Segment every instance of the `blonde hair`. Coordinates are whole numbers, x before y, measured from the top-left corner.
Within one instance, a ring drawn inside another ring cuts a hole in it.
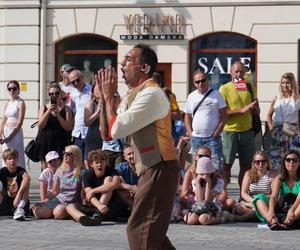
[[[9,158],[18,158],[19,155],[17,150],[13,148],[8,148],[4,150],[2,154],[2,157],[4,161]]]
[[[267,170],[270,170],[269,159],[267,155],[264,151],[256,151],[254,155],[253,155],[251,168],[250,171],[250,183],[257,183],[259,179],[257,168],[254,166],[254,162],[257,155],[259,155],[263,157],[267,162],[268,166],[267,165]]]
[[[286,72],[288,73],[284,73],[281,78],[280,82],[279,87],[280,98],[283,98],[282,84],[281,83],[283,79],[288,79],[291,83],[291,87],[292,97],[294,100],[295,102],[298,98],[298,86],[296,82],[294,74],[290,72]]]
[[[66,150],[70,151],[72,153],[74,162],[73,163],[74,170],[73,171],[73,176],[78,177],[79,177],[82,166],[82,155],[81,151],[79,147],[75,145],[68,145],[70,146],[66,146],[65,149]],[[67,166],[66,162],[63,160],[61,167],[62,168],[62,172],[66,172],[68,167]]]

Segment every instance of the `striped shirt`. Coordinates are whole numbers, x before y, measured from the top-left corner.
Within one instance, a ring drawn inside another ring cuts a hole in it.
[[[269,179],[269,171],[267,171],[266,174],[259,179],[258,182],[254,183],[250,183],[249,190],[250,195],[264,194],[269,195],[271,192],[271,183]]]

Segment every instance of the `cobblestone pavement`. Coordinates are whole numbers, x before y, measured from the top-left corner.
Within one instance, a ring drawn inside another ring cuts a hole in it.
[[[84,227],[70,220],[37,220],[29,218],[24,222],[17,222],[8,217],[0,217],[0,233],[1,249],[102,249],[129,249],[126,234],[126,223],[113,223],[107,222],[98,227]],[[237,250],[241,249],[245,250],[268,249],[299,249],[299,241],[300,231],[272,231],[268,229],[258,229],[257,223],[230,223],[226,224],[211,226],[190,226],[183,224],[170,224],[168,235],[171,240],[177,249],[184,250],[205,249],[214,250]],[[39,169],[36,165],[28,169],[32,179],[31,190],[31,200],[35,201],[38,196],[38,186],[37,177],[39,173]],[[238,195],[237,184],[231,184],[230,191],[233,195]]]

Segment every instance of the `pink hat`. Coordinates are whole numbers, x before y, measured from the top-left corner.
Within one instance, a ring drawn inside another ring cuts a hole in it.
[[[197,161],[197,165],[196,172],[198,174],[210,174],[216,171],[212,163],[212,160],[210,158],[206,157],[202,157]]]
[[[58,159],[59,158],[59,154],[55,151],[51,151],[47,153],[45,157],[47,163],[52,160],[54,159]]]

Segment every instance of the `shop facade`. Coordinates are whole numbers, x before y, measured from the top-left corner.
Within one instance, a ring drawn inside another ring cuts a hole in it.
[[[152,46],[158,54],[159,64],[157,71],[163,76],[164,83],[175,93],[180,106],[183,110],[188,93],[193,89],[192,74],[195,69],[201,68],[208,73],[212,85],[215,89],[230,79],[229,73],[231,64],[237,60],[243,61],[248,69],[247,77],[257,88],[262,111],[261,117],[264,121],[272,98],[277,94],[280,77],[284,72],[293,72],[298,80],[299,60],[300,16],[300,1],[242,1],[210,0],[204,1],[184,0],[164,1],[131,0],[123,1],[100,1],[92,0],[84,1],[60,0],[36,1],[32,0],[14,1],[2,0],[0,6],[0,105],[8,98],[6,83],[13,79],[18,80],[22,86],[21,96],[26,100],[27,109],[23,126],[26,140],[35,135],[36,131],[31,129],[30,124],[37,120],[39,107],[47,100],[47,84],[54,80],[59,80],[59,67],[65,63],[70,63],[84,72],[87,80],[92,83],[92,75],[98,69],[110,64],[117,67],[119,75],[119,88],[121,95],[126,94],[126,87],[120,73],[120,63],[125,53],[135,44],[139,42],[146,43]]]

